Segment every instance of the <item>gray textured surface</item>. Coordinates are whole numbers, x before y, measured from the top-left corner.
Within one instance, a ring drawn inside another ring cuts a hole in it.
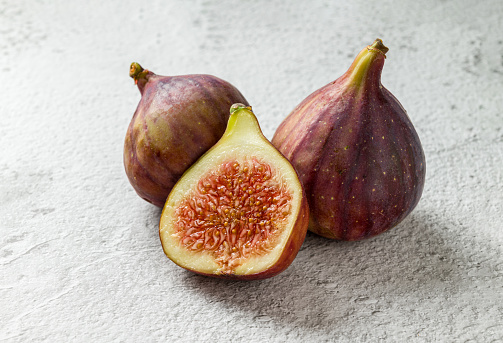
[[[0,0],[0,340],[8,342],[46,341],[55,342],[157,342],[313,342],[490,342],[503,341],[503,232],[501,224],[503,204],[503,26],[501,1],[339,1],[335,2],[205,1],[136,2],[66,1],[36,2]],[[137,61],[159,74],[211,73],[231,82],[249,99],[269,139],[282,118],[309,93],[341,75],[358,52],[378,36],[390,49],[381,81],[405,106],[422,140],[427,159],[427,180],[423,197],[415,211],[395,229],[376,238],[356,243],[338,243],[309,235],[293,265],[277,277],[259,282],[228,282],[196,276],[177,267],[163,255],[156,232],[160,211],[137,197],[123,172],[122,151],[124,134],[140,96],[127,74],[130,62]]]

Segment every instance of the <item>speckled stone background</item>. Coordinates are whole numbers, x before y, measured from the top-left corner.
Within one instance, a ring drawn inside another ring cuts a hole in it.
[[[502,342],[503,336],[503,4],[500,0],[432,1],[226,1],[0,1],[0,341],[5,342],[470,342]],[[394,230],[362,242],[348,243],[331,241],[309,234],[295,262],[280,276],[257,282],[229,282],[197,276],[176,266],[163,255],[157,232],[160,210],[140,199],[129,184],[122,166],[123,137],[141,95],[128,76],[129,63],[137,61],[160,75],[207,73],[221,77],[237,86],[252,104],[268,139],[281,121],[306,95],[343,74],[359,51],[379,36],[390,49],[381,81],[405,106],[420,136],[427,159],[427,178],[423,197],[415,211]]]

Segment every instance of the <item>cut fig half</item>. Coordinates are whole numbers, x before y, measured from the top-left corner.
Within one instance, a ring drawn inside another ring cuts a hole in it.
[[[296,256],[304,240],[308,224],[308,207],[303,188],[292,165],[263,135],[258,122],[250,107],[242,104],[234,104],[231,108],[231,115],[225,132],[221,139],[193,165],[187,170],[171,191],[164,207],[160,222],[160,237],[164,252],[177,265],[200,274],[233,279],[261,279],[274,276],[286,269]]]

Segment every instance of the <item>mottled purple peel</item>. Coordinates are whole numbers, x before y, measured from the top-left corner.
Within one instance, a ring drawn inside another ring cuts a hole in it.
[[[299,104],[281,124],[271,142],[294,164],[305,187],[311,213],[309,230],[329,238],[344,240],[358,240],[376,235],[395,226],[409,214],[417,204],[422,193],[425,175],[425,158],[418,135],[404,109],[392,94],[381,85],[380,78],[385,56],[383,50],[364,48],[347,72],[337,80],[316,91]]]
[[[159,207],[163,207],[166,199],[173,186],[187,169],[201,156],[219,140],[225,130],[231,105],[237,102],[248,104],[242,94],[233,86],[225,81],[210,75],[160,76],[142,69],[141,71],[131,70],[142,96],[127,131],[124,148],[124,163],[128,179],[138,194],[144,199]]]

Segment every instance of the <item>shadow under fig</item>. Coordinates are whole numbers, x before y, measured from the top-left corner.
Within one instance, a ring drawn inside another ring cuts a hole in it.
[[[280,325],[289,325],[306,329],[323,330],[333,329],[337,322],[350,320],[355,311],[364,316],[370,316],[391,310],[395,297],[415,293],[419,299],[429,293],[442,297],[456,292],[467,269],[463,265],[470,264],[470,252],[463,253],[456,242],[461,227],[458,223],[448,222],[438,214],[415,211],[397,227],[376,237],[358,242],[341,242],[329,240],[309,233],[297,257],[289,268],[280,275],[262,281],[228,281],[201,276],[185,271],[183,282],[186,287],[205,295],[209,301],[227,305],[234,311],[238,310],[252,315],[257,320],[276,322]]]

